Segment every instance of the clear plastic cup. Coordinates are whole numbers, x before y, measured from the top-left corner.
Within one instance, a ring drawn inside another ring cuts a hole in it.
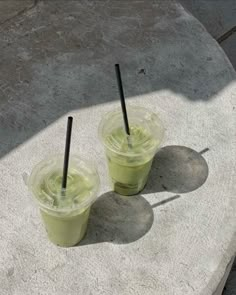
[[[27,181],[28,186],[39,206],[41,214],[49,239],[56,245],[64,247],[69,247],[78,244],[85,235],[91,206],[96,199],[99,187],[99,176],[93,164],[75,155],[71,155],[70,158],[66,190],[61,191],[63,161],[64,157],[63,155],[56,155],[47,158],[34,167]]]
[[[122,195],[133,195],[139,193],[144,187],[148,178],[154,156],[158,149],[162,141],[164,133],[164,129],[162,123],[156,114],[142,107],[134,106],[128,106],[127,109],[129,123],[131,135],[128,137],[125,132],[123,116],[121,109],[117,109],[106,114],[100,123],[99,128],[99,137],[105,148],[105,151],[107,158],[109,172],[112,182],[113,190]]]

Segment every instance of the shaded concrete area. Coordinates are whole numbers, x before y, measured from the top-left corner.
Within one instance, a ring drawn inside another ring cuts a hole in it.
[[[205,26],[208,31],[220,44],[226,53],[234,67],[236,70],[236,6],[236,1],[234,0],[198,0],[179,0],[182,5],[187,9]]]
[[[59,1],[40,1],[0,26],[1,69],[0,74],[0,169],[1,173],[0,192],[0,239],[1,243],[0,266],[0,285],[2,294],[100,295],[146,294],[151,295],[217,295],[221,293],[224,280],[236,249],[235,232],[236,221],[235,182],[235,123],[236,74],[223,51],[201,24],[180,5],[172,1]],[[47,155],[63,151],[67,113],[74,116],[72,151],[96,162],[101,180],[101,196],[93,206],[88,232],[83,245],[69,249],[57,248],[48,241],[37,210],[22,179],[23,172],[29,173],[34,165]],[[97,125],[106,112],[119,105],[114,65],[120,62],[127,103],[148,107],[158,113],[166,128],[165,146],[173,147],[160,150],[161,165],[155,160],[149,184],[139,197],[135,197],[134,201],[121,199],[110,192],[109,182],[103,150],[97,136]],[[172,161],[176,161],[179,165],[172,165]]]
[[[231,62],[235,69],[236,69],[236,24],[235,26],[235,32],[228,38],[221,43],[221,45],[225,52],[229,58]],[[236,23],[236,21],[234,22]]]
[[[216,39],[217,39],[228,31],[236,25],[236,2],[233,0],[179,0],[179,2],[195,16],[206,28],[211,35]]]
[[[29,9],[33,8],[37,3],[39,1],[35,0],[8,0],[10,1],[1,0],[0,3],[0,25],[5,24],[3,23],[9,22],[14,18],[23,14]]]
[[[214,96],[234,80],[235,74],[222,51],[206,33],[204,28],[179,6],[171,1],[158,1],[151,5],[146,4],[142,1],[138,1],[134,4],[126,1],[120,3],[113,1],[111,6],[107,1],[84,2],[68,1],[54,1],[40,2],[32,9],[8,23],[1,26],[0,30],[1,70],[0,74],[1,106],[1,114],[0,121],[2,128],[0,134],[3,144],[0,154],[2,156],[71,110],[108,102],[117,99],[116,82],[113,76],[113,65],[118,61],[121,65],[126,97],[131,97],[166,89],[182,95],[188,100],[210,101]]]
[[[236,266],[234,265],[228,278],[223,295],[235,295],[236,293]]]
[[[232,0],[226,0],[228,1],[220,0],[217,1],[207,0],[198,1],[194,0],[180,0],[180,3],[194,15],[198,19],[202,22],[208,31],[220,44],[224,50],[235,69],[236,69],[236,1]],[[236,277],[235,266],[232,271],[226,284],[224,294],[227,295],[227,294],[231,295],[236,294]]]
[[[141,195],[133,196],[129,198],[117,194],[113,192],[107,192],[99,197],[99,198],[92,207],[90,219],[86,236],[80,244],[80,246],[107,242],[115,244],[126,244],[134,242],[142,238],[151,229],[154,218],[154,214],[151,206]]]
[[[183,193],[187,193],[195,190],[202,186],[207,179],[208,175],[208,166],[206,160],[197,152],[184,146],[165,146],[157,153],[154,159],[153,164],[152,172],[150,174],[148,182],[145,189],[144,188],[144,193],[153,193],[158,192],[167,191],[179,194]]]

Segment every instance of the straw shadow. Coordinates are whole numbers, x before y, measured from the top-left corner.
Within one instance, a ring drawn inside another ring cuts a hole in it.
[[[86,236],[80,243],[78,246],[104,242],[109,242],[117,244],[124,244],[133,242],[139,239],[147,233],[152,226],[154,218],[152,207],[142,196],[138,195],[130,197],[121,196],[113,192],[108,192],[99,197],[92,207]]]
[[[198,153],[202,155],[203,154],[211,150],[208,148],[206,148],[202,150]]]
[[[156,208],[164,205],[177,199],[181,197],[181,195],[175,195],[171,197],[170,197],[159,202],[154,204],[152,204],[152,208]]]
[[[208,167],[207,163],[201,154],[191,149],[184,146],[166,146],[159,151],[156,155],[153,162],[152,171],[151,169],[149,180],[145,189],[144,188],[144,193],[158,192],[165,191],[177,193],[185,193],[193,191],[199,188],[206,180],[208,176]]]

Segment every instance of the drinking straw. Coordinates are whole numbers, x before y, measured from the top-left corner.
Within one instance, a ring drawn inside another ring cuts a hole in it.
[[[128,136],[130,135],[130,130],[129,126],[127,113],[126,108],[125,98],[124,95],[122,82],[121,77],[120,69],[119,64],[115,64],[115,68],[116,72],[117,81],[120,97],[121,105],[123,116],[125,128],[125,130]]]
[[[69,116],[68,118],[67,125],[66,140],[65,145],[64,162],[63,170],[62,185],[62,191],[66,191],[67,181],[68,168],[69,162],[70,147],[71,139],[71,133],[72,129],[73,117]]]

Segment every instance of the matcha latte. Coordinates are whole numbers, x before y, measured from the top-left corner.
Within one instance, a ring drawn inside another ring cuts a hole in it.
[[[161,142],[163,135],[163,127],[157,115],[144,108],[143,107],[127,107],[130,127],[130,134],[128,137],[124,128],[122,114],[120,110],[118,110],[108,113],[101,122],[99,128],[99,132],[100,138],[104,146],[108,163],[109,174],[112,182],[113,190],[122,195],[133,195],[138,193],[145,187],[154,156]]]
[[[77,156],[72,155],[70,158],[70,162],[67,180],[67,188],[63,191],[61,187],[62,181],[63,155],[58,155],[47,159],[46,159],[38,164],[33,170],[29,178],[28,185],[38,203],[43,221],[49,238],[53,243],[59,246],[69,247],[77,244],[85,235],[89,216],[90,207],[96,198],[99,184],[98,176],[96,170],[91,163],[88,162]]]

